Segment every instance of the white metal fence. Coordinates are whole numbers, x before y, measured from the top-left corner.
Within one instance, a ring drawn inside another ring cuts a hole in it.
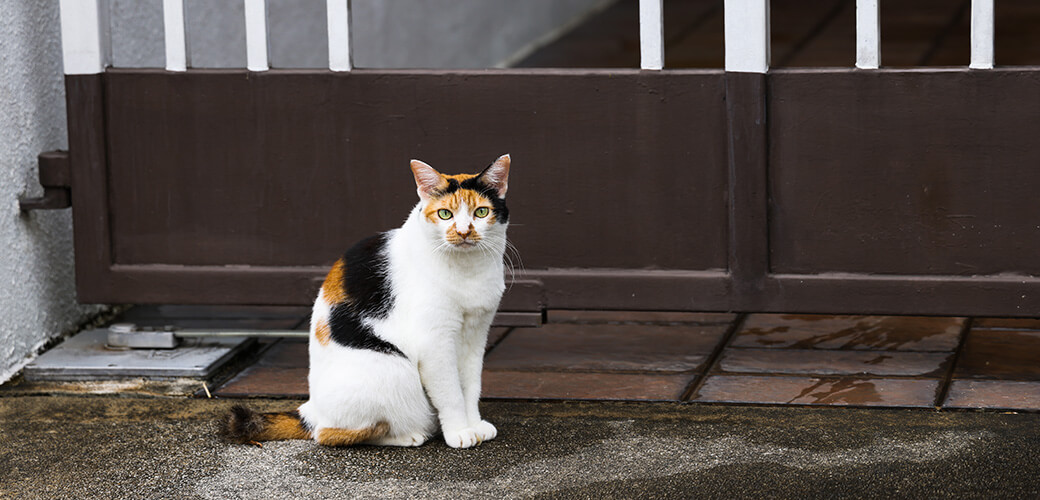
[[[724,0],[725,30],[725,67],[726,71],[764,73],[768,71],[770,63],[770,41],[769,0]],[[89,74],[102,72],[108,64],[108,41],[103,0],[60,0],[65,74]],[[327,0],[327,11],[329,69],[333,71],[349,71],[353,68],[351,42],[350,0]],[[645,70],[659,70],[664,68],[663,0],[640,0],[639,8],[641,68]],[[856,68],[875,69],[881,65],[880,42],[879,0],[856,0]],[[190,65],[185,27],[184,0],[163,0],[163,17],[166,69],[170,71],[185,71]],[[971,0],[971,54],[969,67],[975,69],[993,68],[994,0]],[[242,0],[244,8],[247,56],[247,68],[252,71],[269,70],[266,0]]]

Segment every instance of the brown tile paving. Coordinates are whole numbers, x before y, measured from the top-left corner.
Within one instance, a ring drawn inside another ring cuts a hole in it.
[[[306,396],[308,391],[307,381],[308,365],[307,343],[302,341],[288,341],[282,340],[262,353],[256,363],[241,372],[213,392],[216,396],[229,397],[252,396]]]
[[[651,325],[603,325],[547,324],[539,329],[516,329],[488,355],[485,365],[488,370],[545,370],[552,371],[579,370],[680,372],[699,369],[725,334],[728,325],[701,326],[697,325],[665,326]]]
[[[483,375],[483,398],[535,399],[631,400],[666,401],[677,401],[695,376],[687,374],[572,373],[548,372],[485,371]]]
[[[926,407],[934,406],[939,380],[868,378],[851,377],[825,378],[786,376],[741,376],[715,375],[708,378],[692,400],[698,402],[824,405],[847,406]]]
[[[212,393],[220,397],[306,397],[308,393],[307,377],[308,370],[307,365],[296,367],[263,366],[255,365],[244,370],[238,375]]]
[[[748,317],[740,332],[735,337],[730,346],[737,347],[819,349],[879,350],[952,352],[956,349],[965,318],[953,317],[856,316],[757,314]]]
[[[1005,381],[1001,380],[955,380],[951,387],[944,408],[978,408],[1001,409],[1040,410],[1040,382]]]
[[[973,328],[969,333],[955,369],[954,378],[994,378],[1008,380],[1040,380],[1040,331],[988,330]]]
[[[859,375],[941,377],[945,374],[946,366],[954,354],[950,353],[875,351],[837,351],[790,349],[726,349],[719,361],[719,371],[726,373],[758,373],[824,375]]]
[[[692,399],[697,402],[902,407],[931,407],[948,368],[963,325],[963,318],[795,315],[757,314],[750,316]],[[736,316],[727,314],[617,311],[551,311],[550,323],[541,328],[493,328],[489,336],[489,350],[484,377],[484,395],[490,398],[676,401],[705,368],[704,363],[723,338]],[[1040,409],[1040,332],[1036,320],[997,318],[976,319],[957,364],[954,381],[944,406],[951,408],[979,408]],[[213,392],[222,397],[266,396],[307,397],[307,342],[285,339],[272,346],[253,365]],[[191,318],[200,321],[241,321],[234,312],[218,318]],[[286,321],[273,314],[260,320]]]
[[[489,350],[494,347],[497,343],[501,341],[506,334],[510,332],[511,328],[505,327],[494,327],[489,330],[488,339],[486,345],[485,352]]]
[[[639,323],[650,324],[688,324],[711,325],[728,324],[735,320],[736,315],[731,313],[658,312],[650,311],[634,311],[564,310],[548,310],[547,315],[547,323],[609,324]]]

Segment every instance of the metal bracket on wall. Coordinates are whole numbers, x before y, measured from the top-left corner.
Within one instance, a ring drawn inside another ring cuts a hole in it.
[[[71,174],[69,160],[69,155],[67,151],[52,151],[43,153],[38,156],[38,178],[44,189],[44,194],[39,197],[25,197],[19,198],[19,206],[22,211],[45,209],[63,209],[71,206],[70,188],[71,184]]]
[[[305,330],[253,330],[231,329],[184,329],[173,327],[139,327],[132,323],[118,323],[110,326],[108,330],[106,347],[110,349],[175,349],[184,339],[193,338],[251,337],[272,337],[283,338],[287,337],[308,338],[309,332]]]

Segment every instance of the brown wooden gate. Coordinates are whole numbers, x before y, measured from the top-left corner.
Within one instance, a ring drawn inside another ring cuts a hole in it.
[[[133,303],[304,304],[311,301],[326,267],[355,239],[399,225],[415,200],[407,160],[417,157],[445,171],[477,171],[501,153],[512,153],[510,236],[524,262],[502,305],[506,311],[564,308],[1040,316],[1040,200],[1035,194],[1040,186],[1040,68],[984,70],[772,70],[765,73],[717,70],[494,70],[482,71],[152,70],[106,69],[101,74],[67,75],[69,125],[78,291],[82,302]]]

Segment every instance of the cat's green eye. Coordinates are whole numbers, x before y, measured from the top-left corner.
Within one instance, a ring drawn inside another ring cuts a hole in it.
[[[451,219],[453,215],[451,211],[447,209],[439,209],[437,212],[438,217],[443,220],[447,220]]]
[[[489,213],[489,209],[486,207],[480,207],[476,209],[474,213],[476,217],[481,218],[486,217]]]

